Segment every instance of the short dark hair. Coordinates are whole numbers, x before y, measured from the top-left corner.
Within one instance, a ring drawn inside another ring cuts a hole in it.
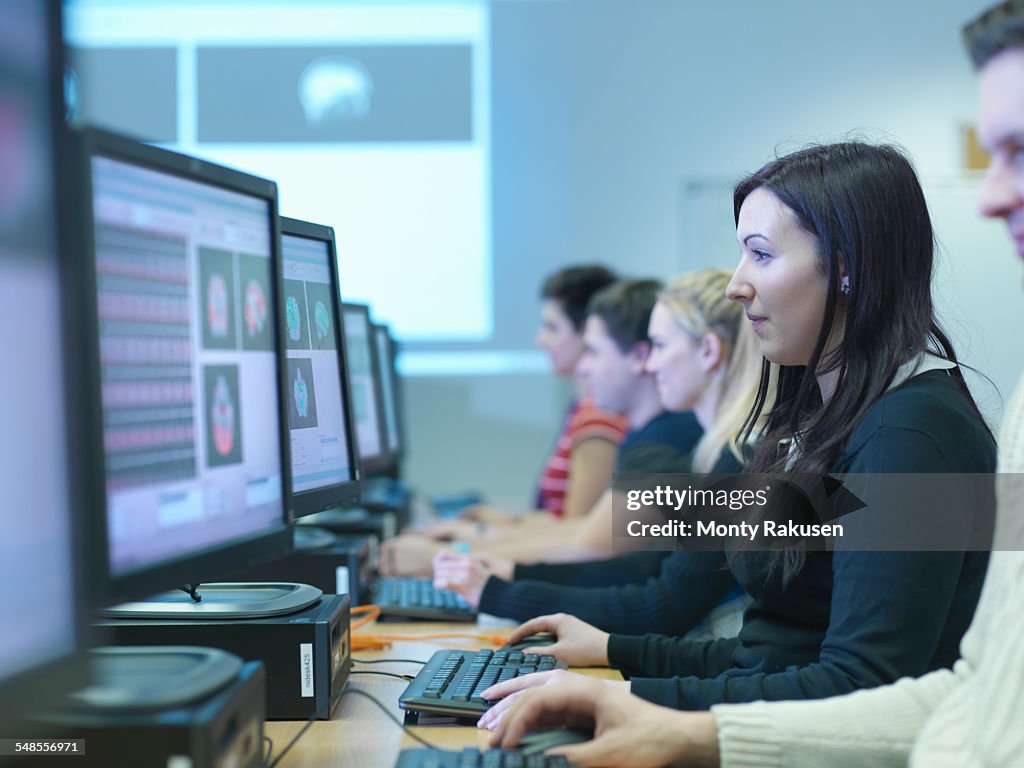
[[[592,297],[587,307],[587,315],[600,317],[605,325],[607,332],[622,352],[628,352],[636,343],[649,341],[648,328],[651,313],[663,287],[660,281],[653,279],[621,280],[601,290]]]
[[[995,56],[1010,48],[1024,48],[1024,0],[1008,0],[989,9],[963,27],[962,34],[970,57],[976,69],[981,69]]]
[[[542,286],[541,298],[557,301],[572,323],[578,333],[581,329],[586,316],[588,303],[593,295],[614,282],[618,278],[612,271],[602,265],[580,265],[562,269],[547,277]]]

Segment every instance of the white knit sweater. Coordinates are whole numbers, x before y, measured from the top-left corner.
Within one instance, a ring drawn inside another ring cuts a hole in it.
[[[768,766],[845,768],[912,765],[928,768],[986,766],[1024,766],[1024,550],[1024,402],[1024,382],[1022,378],[1007,410],[999,442],[998,508],[996,546],[1013,548],[993,553],[975,617],[961,643],[961,657],[951,670],[940,670],[915,679],[906,678],[887,686],[823,700],[722,705],[711,708],[718,725],[722,767]]]

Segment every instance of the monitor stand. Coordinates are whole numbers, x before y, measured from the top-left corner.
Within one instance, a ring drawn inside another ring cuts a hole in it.
[[[311,606],[323,595],[322,590],[306,584],[286,583],[241,583],[203,583],[197,603],[187,592],[179,590],[158,594],[143,601],[126,603],[99,610],[100,615],[111,618],[137,619],[148,618],[158,619],[209,620],[264,618],[289,614]]]
[[[367,515],[367,509],[357,506],[343,508],[334,507],[303,517],[295,521],[297,529],[322,526],[343,525],[360,520]]]
[[[325,529],[309,526],[295,526],[293,530],[293,537],[294,551],[299,552],[308,551],[326,548],[334,545],[336,540],[336,535]]]
[[[238,656],[219,649],[187,646],[139,647],[99,647],[90,651],[91,683],[68,697],[68,708],[81,713],[134,713],[178,708],[206,698],[237,678],[244,664]]]

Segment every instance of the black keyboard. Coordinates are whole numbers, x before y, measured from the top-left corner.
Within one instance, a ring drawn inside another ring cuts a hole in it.
[[[526,754],[522,751],[493,749],[482,752],[470,748],[460,752],[423,749],[407,749],[400,753],[396,768],[569,768],[572,764],[568,763],[564,755]]]
[[[478,614],[454,591],[434,589],[431,579],[401,578],[379,578],[374,586],[372,603],[380,607],[382,616],[403,617],[420,620],[435,620],[461,622],[475,622]]]
[[[399,698],[399,706],[411,713],[416,712],[474,718],[484,713],[493,703],[484,700],[480,695],[486,688],[524,674],[555,669],[566,669],[567,665],[551,655],[524,654],[520,652],[481,650],[477,651],[436,651]]]

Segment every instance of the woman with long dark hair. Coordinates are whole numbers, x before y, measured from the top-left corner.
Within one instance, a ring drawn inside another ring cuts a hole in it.
[[[747,471],[875,475],[879,473],[993,473],[996,445],[966,387],[952,346],[935,319],[930,289],[935,243],[923,192],[908,160],[895,148],[852,142],[811,148],[774,160],[736,186],[734,206],[741,257],[726,294],[743,306],[767,360],[750,425],[763,421]],[[814,551],[797,542],[780,551],[731,551],[729,569],[753,599],[737,639],[703,642],[651,635],[606,635],[578,621],[567,630],[606,646],[608,662],[630,676],[629,690],[647,700],[679,709],[704,709],[723,702],[818,698],[876,686],[952,664],[977,602],[988,553],[948,547],[945,551],[884,551],[848,547],[840,540],[833,551]],[[547,673],[495,686],[487,695],[490,699],[567,676]],[[896,521],[924,511],[874,498],[871,516]],[[968,521],[976,511],[969,484],[962,498],[947,499]],[[494,725],[509,704],[501,702],[484,716],[483,725]],[[764,404],[774,388],[774,405],[763,414]]]

